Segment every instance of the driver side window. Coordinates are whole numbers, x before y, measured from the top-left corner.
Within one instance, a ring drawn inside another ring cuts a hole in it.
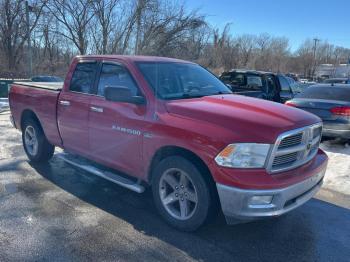
[[[129,72],[123,66],[115,64],[107,64],[107,63],[102,65],[98,86],[97,95],[101,96],[105,96],[105,91],[106,87],[124,87],[129,89],[134,96],[139,95],[138,87],[136,85]]]

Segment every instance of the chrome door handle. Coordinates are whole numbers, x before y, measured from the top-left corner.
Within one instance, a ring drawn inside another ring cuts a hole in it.
[[[70,102],[69,101],[61,100],[60,99],[60,104],[64,106],[70,106]]]
[[[90,106],[91,111],[101,113],[103,112],[103,108],[91,106],[91,108]]]

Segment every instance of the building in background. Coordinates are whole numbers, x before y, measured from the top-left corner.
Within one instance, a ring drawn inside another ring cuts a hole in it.
[[[317,67],[315,73],[316,78],[329,78],[346,77],[350,77],[350,64],[340,64],[336,66],[332,64],[322,64],[318,66]]]

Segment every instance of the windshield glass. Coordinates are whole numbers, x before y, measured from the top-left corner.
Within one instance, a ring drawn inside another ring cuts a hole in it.
[[[158,97],[162,99],[178,99],[198,97],[220,94],[228,94],[233,93],[223,83],[212,74],[200,66],[195,64],[164,62],[139,62],[137,65],[147,81]]]

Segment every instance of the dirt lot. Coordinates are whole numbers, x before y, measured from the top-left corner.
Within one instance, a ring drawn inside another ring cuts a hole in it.
[[[212,224],[195,233],[181,233],[167,226],[157,214],[149,191],[142,194],[134,193],[97,177],[73,168],[55,157],[47,165],[33,165],[29,163],[23,152],[19,133],[10,126],[7,113],[1,113],[0,118],[0,261],[166,261],[338,261],[349,261],[350,253],[350,219],[348,181],[350,157],[349,148],[340,143],[328,142],[322,145],[330,155],[330,165],[324,190],[314,199],[295,211],[278,218],[235,226],[226,226],[222,215]]]

